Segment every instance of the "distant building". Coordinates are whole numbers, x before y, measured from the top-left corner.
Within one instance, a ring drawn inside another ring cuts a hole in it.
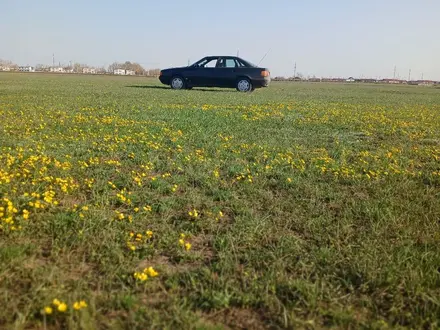
[[[35,72],[35,68],[31,66],[19,66],[18,70],[21,72]]]
[[[418,80],[416,81],[417,85],[422,86],[433,86],[435,83],[435,81],[427,80]]]
[[[352,77],[348,77],[350,78],[346,79],[346,82],[355,82],[355,79]]]
[[[0,66],[0,71],[11,71],[11,68],[8,66]]]
[[[325,82],[336,82],[341,83],[339,82],[344,82],[347,80],[343,78],[322,78],[322,80],[320,81]]]
[[[63,67],[50,67],[50,72],[62,73],[66,72],[65,71]]]
[[[119,69],[115,69],[113,72],[113,74],[118,75],[135,75],[135,71],[131,70]]]
[[[379,82],[391,84],[405,84],[408,83],[404,80],[394,79],[383,79]]]
[[[96,69],[94,68],[83,68],[82,72],[86,74],[96,74]]]
[[[376,83],[377,81],[376,79],[368,78],[362,78],[356,81],[359,81],[357,82],[366,83]]]
[[[126,73],[124,69],[115,69],[113,73],[116,75],[125,75]]]

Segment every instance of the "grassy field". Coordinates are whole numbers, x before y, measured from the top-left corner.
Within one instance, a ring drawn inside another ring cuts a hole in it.
[[[275,83],[269,88],[245,95],[231,90],[172,91],[146,78],[23,74],[0,74],[0,329],[189,329],[340,328],[363,329],[412,328],[438,329],[440,316],[440,89],[407,86]]]

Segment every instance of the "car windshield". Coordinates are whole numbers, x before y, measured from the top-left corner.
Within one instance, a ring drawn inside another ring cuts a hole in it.
[[[191,65],[193,67],[214,67],[216,63],[217,59],[215,58],[205,58],[196,62]]]

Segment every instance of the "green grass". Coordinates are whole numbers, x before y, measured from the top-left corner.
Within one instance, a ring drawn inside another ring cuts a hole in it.
[[[15,329],[123,329],[324,328],[439,328],[440,311],[440,89],[377,85],[274,83],[268,88],[244,95],[232,90],[212,90],[172,91],[151,80],[145,78],[24,74],[0,74],[0,297],[0,327]],[[133,274],[151,266],[159,274],[144,281],[135,278]],[[52,302],[55,298],[67,304],[67,312],[58,312]],[[88,306],[78,311],[71,306],[82,299]],[[50,316],[40,312],[48,305],[54,309]]]

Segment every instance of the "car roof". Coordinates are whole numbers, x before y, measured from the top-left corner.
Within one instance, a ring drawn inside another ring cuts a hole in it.
[[[212,56],[206,56],[201,59],[205,59],[222,58],[238,59],[237,60],[243,61],[242,62],[247,64],[252,65],[250,62],[242,58],[237,56],[225,55],[220,55],[216,56],[210,55]]]
[[[211,56],[207,56],[203,58],[215,58],[224,57],[229,58],[242,59],[236,56],[226,55],[217,55],[219,56],[209,55]]]

